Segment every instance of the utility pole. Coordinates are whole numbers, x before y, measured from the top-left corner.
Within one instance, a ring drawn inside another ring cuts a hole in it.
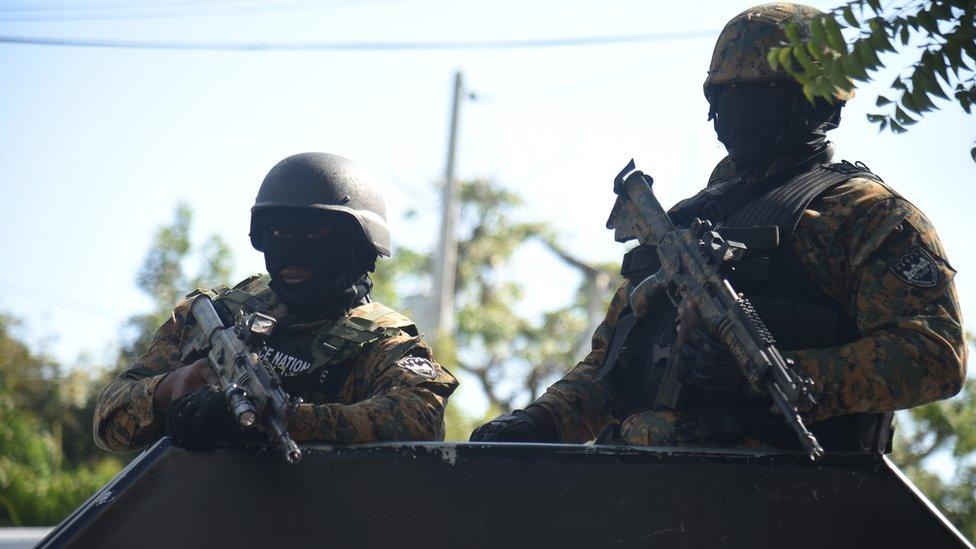
[[[591,336],[603,321],[606,313],[603,303],[604,297],[610,288],[611,278],[609,273],[593,269],[582,271],[586,281],[586,292],[587,328],[580,339],[574,352],[574,359],[578,362],[584,359],[591,350]]]
[[[442,218],[436,268],[434,275],[434,324],[438,336],[445,336],[453,333],[454,323],[454,307],[455,277],[457,258],[457,239],[456,228],[458,213],[458,194],[455,183],[455,164],[460,102],[463,94],[463,81],[461,72],[457,71],[455,75],[449,131],[448,147],[442,196]]]

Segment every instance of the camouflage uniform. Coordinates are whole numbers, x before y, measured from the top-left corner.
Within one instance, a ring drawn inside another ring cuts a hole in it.
[[[442,440],[444,436],[444,408],[458,381],[432,359],[431,351],[408,318],[374,301],[354,307],[338,321],[301,322],[268,287],[268,276],[248,278],[232,289],[220,288],[210,293],[232,312],[258,310],[280,321],[271,339],[260,352],[281,375],[286,391],[305,400],[289,418],[288,431],[296,441],[355,443],[390,440]],[[155,388],[167,373],[181,366],[182,349],[191,336],[189,306],[197,291],[178,303],[171,317],[159,328],[147,352],[103,390],[95,412],[94,437],[100,447],[113,451],[129,451],[148,445],[164,435],[166,417],[152,406]]]
[[[932,225],[916,207],[873,179],[852,178],[819,195],[803,212],[791,241],[793,251],[813,283],[855,321],[862,338],[846,344],[825,349],[804,349],[783,353],[816,383],[819,403],[807,419],[814,423],[837,416],[861,412],[884,412],[915,406],[950,396],[959,391],[965,377],[966,350],[957,297],[952,279],[954,274]],[[763,444],[747,435],[733,441],[710,439],[704,426],[724,419],[707,410],[647,410],[620,416],[628,407],[616,386],[608,379],[594,381],[606,355],[617,319],[627,304],[630,289],[627,284],[615,293],[606,317],[593,336],[591,354],[533,403],[550,412],[562,442],[580,442],[594,439],[607,425],[618,425],[617,442],[640,445],[751,446]],[[924,273],[912,271],[912,260],[935,268]]]

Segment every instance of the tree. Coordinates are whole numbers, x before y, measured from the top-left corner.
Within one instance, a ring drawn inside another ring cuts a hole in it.
[[[122,465],[118,460],[95,451],[91,438],[89,403],[94,377],[78,371],[65,373],[51,358],[34,352],[13,333],[17,323],[9,317],[0,316],[0,448],[4,449],[0,455],[0,526],[46,525],[56,523],[113,476]]]
[[[125,368],[147,349],[157,329],[166,319],[180,298],[198,287],[208,288],[228,284],[233,262],[231,249],[219,235],[210,235],[198,249],[194,249],[191,238],[192,210],[185,204],[178,204],[175,210],[173,221],[159,228],[156,233],[136,278],[136,284],[151,300],[153,305],[150,311],[130,317],[126,324],[124,342],[119,354],[118,368]],[[187,264],[195,260],[200,265],[195,276],[187,275]]]
[[[949,518],[969,539],[976,539],[976,380],[969,379],[960,394],[950,400],[937,402],[905,411],[900,414],[893,459],[915,483]],[[950,468],[945,467],[946,459],[953,464]]]
[[[100,369],[64,368],[52,358],[32,351],[15,335],[20,323],[14,318],[0,315],[0,392],[6,393],[6,398],[11,407],[29,415],[50,432],[53,449],[53,459],[67,467],[87,465],[99,460],[104,455],[95,448],[91,435],[91,419],[94,408],[97,387],[105,381],[105,375]]]
[[[93,445],[91,423],[99,392],[108,382],[112,368],[96,366],[66,370],[49,357],[32,352],[15,334],[18,322],[0,314],[0,449],[0,525],[50,525],[58,522],[116,474],[124,463],[116,456],[108,456]],[[114,369],[124,368],[147,347],[154,333],[180,297],[198,286],[209,287],[226,283],[231,269],[230,250],[218,236],[211,236],[195,251],[191,239],[192,213],[186,205],[179,205],[176,210],[173,222],[160,228],[154,238],[135,282],[153,301],[152,311],[131,317],[125,327],[126,341],[120,350]],[[193,278],[186,274],[186,265],[194,259],[200,266]]]
[[[602,319],[610,294],[610,284],[617,279],[615,268],[607,265],[591,266],[573,257],[558,244],[558,239],[541,223],[516,221],[513,217],[521,203],[521,198],[486,179],[460,183],[460,214],[455,296],[457,325],[451,341],[435,341],[437,358],[449,367],[468,374],[477,381],[490,403],[490,411],[509,410],[525,404],[577,362],[581,343],[587,343],[592,329],[592,313],[595,309]],[[519,314],[516,307],[523,298],[523,284],[506,276],[506,270],[517,250],[531,240],[535,240],[584,274],[573,301],[563,307],[543,312],[534,318]],[[398,288],[403,299],[397,304],[411,310],[432,285],[433,256],[400,247],[395,258],[379,262],[377,276],[377,298],[393,298],[393,290]],[[602,290],[595,297],[588,283],[597,279]],[[472,426],[476,423],[451,412],[448,419],[462,419]],[[462,433],[466,439],[470,429]]]
[[[817,96],[832,102],[836,90],[852,90],[856,81],[867,82],[872,79],[871,73],[885,66],[881,54],[918,45],[919,53],[916,61],[901,71],[891,84],[892,99],[879,94],[875,105],[887,111],[867,115],[868,121],[878,124],[880,131],[904,132],[928,112],[941,108],[939,103],[950,100],[949,93],[968,115],[976,106],[976,4],[971,0],[906,0],[882,5],[880,0],[853,0],[812,21],[812,36],[799,36],[795,23],[787,29],[788,44],[770,51],[767,59],[773,68],[782,67],[803,86],[803,92],[811,102]],[[843,35],[845,27],[857,35],[849,42]],[[970,153],[976,162],[976,145]]]

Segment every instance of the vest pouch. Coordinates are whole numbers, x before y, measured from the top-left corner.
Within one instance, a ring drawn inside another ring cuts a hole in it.
[[[833,451],[863,453],[887,453],[891,451],[891,445],[894,431],[893,422],[893,412],[884,413],[863,413],[853,414],[827,419],[812,426],[811,430],[824,446],[828,452]]]
[[[892,414],[893,413],[860,413],[834,417],[808,426],[828,454],[836,452],[859,453],[887,453],[891,451],[891,443],[893,436]],[[740,409],[732,411],[732,416],[742,424],[746,437],[753,438],[773,446],[789,449],[800,450],[795,433],[786,426],[779,417],[769,413],[767,409]]]
[[[747,294],[761,317],[774,336],[778,348],[782,351],[809,349],[820,349],[836,346],[839,341],[847,341],[851,339],[840,333],[840,317],[837,310],[812,304],[780,298],[758,297],[753,294]]]

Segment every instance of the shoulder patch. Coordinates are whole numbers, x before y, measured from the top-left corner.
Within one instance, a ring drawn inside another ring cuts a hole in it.
[[[916,244],[906,253],[902,255],[899,260],[889,268],[898,278],[910,284],[921,287],[935,287],[939,280],[939,271],[935,261],[929,253],[920,246]]]
[[[413,373],[426,378],[433,379],[437,377],[437,372],[432,362],[428,359],[416,356],[407,356],[395,361],[397,366]]]

